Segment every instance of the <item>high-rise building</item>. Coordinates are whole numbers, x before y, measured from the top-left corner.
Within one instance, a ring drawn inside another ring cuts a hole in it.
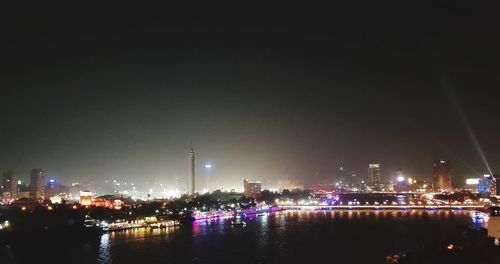
[[[190,194],[195,194],[195,157],[195,153],[192,147],[189,153],[189,157],[190,167],[189,173],[190,177]]]
[[[494,196],[497,192],[497,185],[495,177],[489,174],[485,174],[482,178],[479,179],[477,187],[477,190],[480,195],[488,196],[493,194]]]
[[[15,175],[13,171],[9,169],[9,171],[3,173],[1,189],[2,195],[4,199],[14,199],[17,195],[18,190],[17,189],[17,180]]]
[[[449,191],[452,190],[452,180],[451,165],[450,161],[446,160],[436,160],[433,164],[433,172],[434,190],[437,191],[441,190],[445,190]]]
[[[46,186],[45,191],[46,196],[49,197],[57,195],[63,192],[65,192],[69,191],[69,188],[63,188],[63,185],[59,184],[55,179],[49,179]],[[65,189],[66,189],[66,191],[62,190]]]
[[[368,184],[376,188],[379,188],[380,186],[381,181],[380,172],[380,164],[369,164],[368,169]]]
[[[339,185],[345,185],[345,178],[346,180],[345,173],[346,173],[344,167],[342,166],[338,166],[340,167],[337,167],[336,175],[337,177],[337,181]]]
[[[36,199],[40,198],[45,196],[45,193],[46,175],[44,171],[40,169],[32,169],[30,175],[30,186],[31,196]]]
[[[257,181],[246,179],[244,179],[244,195],[245,197],[256,198],[260,196],[261,194],[261,185],[262,187],[261,181]]]
[[[350,181],[351,185],[356,185],[358,183],[358,179],[357,172],[355,170],[351,170],[349,174]]]

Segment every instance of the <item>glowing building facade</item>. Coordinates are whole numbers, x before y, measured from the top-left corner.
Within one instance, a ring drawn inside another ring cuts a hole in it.
[[[497,192],[496,188],[497,186],[496,180],[492,175],[488,174],[486,174],[481,178],[479,179],[477,187],[477,190],[479,194],[488,196],[493,194],[494,196]]]
[[[85,206],[89,206],[93,204],[93,193],[87,190],[85,191],[80,192],[80,204]]]
[[[245,197],[256,198],[260,196],[261,194],[261,190],[262,186],[261,181],[256,181],[245,179],[244,182],[244,195]]]

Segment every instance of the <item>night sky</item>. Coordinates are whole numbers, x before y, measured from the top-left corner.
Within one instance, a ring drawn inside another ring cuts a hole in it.
[[[387,178],[395,168],[401,168],[409,176],[431,180],[433,160],[442,158],[452,160],[455,184],[461,184],[464,178],[478,176],[488,171],[473,137],[477,139],[493,172],[500,170],[499,107],[500,91],[500,19],[496,8],[457,2],[409,5],[388,2],[369,5],[359,2],[349,6],[294,6],[286,2],[274,5],[245,1],[239,5],[184,5],[172,3],[159,6],[113,4],[37,5],[1,2],[0,7],[0,88],[0,171],[13,169],[19,177],[27,179],[30,168],[41,168],[63,182],[112,179],[173,182],[173,178],[188,179],[188,153],[191,142],[196,151],[200,169],[205,161],[213,164],[212,173],[224,187],[241,187],[243,177],[272,181],[286,177],[306,183],[331,182],[337,166],[342,165],[366,177],[368,163],[382,163],[383,178]]]

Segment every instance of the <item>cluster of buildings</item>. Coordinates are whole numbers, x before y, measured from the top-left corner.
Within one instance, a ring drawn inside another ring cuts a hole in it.
[[[386,189],[385,184],[381,179],[381,165],[377,163],[373,163],[368,165],[368,171],[366,179],[361,179],[358,174],[355,170],[349,170],[342,166],[338,166],[336,172],[336,178],[334,184],[335,188],[341,189],[360,190],[364,191],[369,190],[373,190],[378,191]]]
[[[483,177],[477,178],[472,178],[466,179],[467,190],[468,189],[473,192],[476,192],[483,196],[496,195],[500,195],[500,178],[498,175],[484,174]]]
[[[336,180],[332,187],[338,189],[349,191],[362,192],[380,191],[381,192],[411,192],[416,193],[439,192],[451,192],[455,190],[452,184],[452,170],[451,161],[442,159],[433,161],[433,166],[432,181],[428,182],[410,177],[404,175],[403,171],[399,168],[394,171],[387,181],[381,180],[381,164],[375,163],[369,164],[367,177],[362,181],[355,170],[348,170],[342,166],[337,167]],[[469,190],[484,196],[495,195],[500,195],[500,178],[496,175],[485,174],[482,178],[467,179],[467,186]],[[245,179],[243,183],[245,197],[258,198],[262,190],[262,185],[261,181]],[[303,186],[295,182],[288,180],[279,180],[277,186],[279,192],[286,189],[290,190],[303,189]],[[324,189],[329,187],[324,185],[319,184],[312,188]]]
[[[392,177],[390,182],[392,187],[390,190],[397,192],[428,192],[432,191],[437,192],[444,191],[448,191],[448,192],[453,190],[452,183],[452,170],[450,161],[446,160],[437,160],[433,162],[433,174],[432,183],[428,183],[424,181],[404,176],[404,175],[401,169],[395,170]]]
[[[125,199],[122,197],[133,197],[134,193],[146,197],[143,192],[135,191],[135,186],[132,184],[123,184],[124,189],[131,189],[131,191],[118,191],[117,187],[121,187],[122,184],[116,181],[110,183],[104,182],[99,188],[107,187],[102,192],[106,194],[110,193],[113,195],[106,195],[98,196],[97,193],[89,191],[93,189],[90,183],[81,184],[79,183],[73,183],[69,186],[62,185],[54,179],[48,177],[46,172],[41,169],[32,169],[30,172],[30,180],[29,184],[23,183],[12,170],[7,171],[2,174],[0,185],[0,202],[9,203],[20,203],[23,199],[32,201],[43,202],[48,200],[53,204],[59,204],[65,201],[74,202],[80,202],[82,205],[89,206],[107,207],[116,209],[121,208],[124,204]]]
[[[336,179],[335,184],[335,188],[351,191],[357,191],[368,192],[372,191],[397,192],[420,192],[429,191],[432,186],[423,181],[419,181],[410,177],[404,176],[402,169],[398,169],[393,172],[389,179],[385,181],[382,179],[381,164],[377,163],[368,164],[367,176],[363,179],[362,179],[355,170],[347,170],[342,166],[337,167]]]
[[[344,166],[337,167],[336,180],[332,188],[349,191],[370,192],[428,192],[453,191],[452,182],[452,171],[450,161],[446,160],[435,160],[433,164],[433,178],[431,183],[405,176],[401,169],[395,170],[386,182],[381,179],[381,164],[375,163],[368,164],[367,176],[362,181],[355,170],[347,170]],[[59,184],[53,179],[47,179],[46,173],[40,169],[31,169],[29,185],[23,184],[11,170],[3,173],[0,188],[0,197],[2,201],[12,201],[22,198],[28,198],[40,201],[48,198],[54,203],[59,203],[64,200],[78,200],[83,205],[100,206],[114,208],[120,208],[123,204],[123,200],[103,196],[95,198],[94,194],[88,191],[85,185],[75,183],[68,187]],[[472,191],[485,195],[496,195],[500,190],[500,181],[497,176],[488,174],[480,178],[467,179],[466,186]],[[260,197],[262,190],[262,181],[245,179],[243,183],[244,197],[256,198]],[[134,200],[139,195],[144,196],[144,193],[139,192],[132,183],[129,187],[125,181],[121,191],[115,189],[122,186],[115,180],[113,184],[113,194],[120,194],[120,198],[130,196]],[[188,195],[196,195],[196,190],[195,153],[192,147],[189,152],[189,182]],[[277,191],[303,189],[304,187],[296,182],[288,180],[280,180]],[[147,199],[152,198],[153,189],[148,190]],[[167,198],[168,192],[166,196],[161,198]]]
[[[79,203],[84,206],[90,206],[107,208],[119,210],[124,206],[125,206],[128,199],[123,197],[124,196],[108,195],[100,196],[95,198],[93,193],[89,191],[81,191],[80,196]]]
[[[47,179],[46,173],[41,169],[32,169],[30,172],[30,182],[28,186],[20,181],[12,170],[7,171],[3,173],[0,188],[1,201],[10,201],[22,198],[30,198],[36,200],[41,200],[60,193],[67,192],[67,187],[60,185],[53,179]]]
[[[347,170],[342,166],[337,167],[335,183],[336,188],[354,191],[377,191],[400,192],[438,192],[445,191],[449,192],[454,190],[452,183],[452,167],[450,161],[441,159],[433,161],[433,173],[432,181],[428,182],[412,178],[404,175],[402,169],[396,169],[389,178],[385,181],[381,179],[381,164],[375,163],[369,164],[367,177],[362,181],[356,172],[352,170]],[[492,195],[499,194],[500,190],[500,180],[498,175],[492,175],[488,174],[481,178],[467,179],[467,186],[469,190],[484,195]]]

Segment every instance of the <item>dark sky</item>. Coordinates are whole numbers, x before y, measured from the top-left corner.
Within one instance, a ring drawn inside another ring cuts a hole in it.
[[[404,6],[397,2],[389,3],[318,6],[292,5],[286,2],[275,5],[245,2],[240,5],[184,5],[173,2],[160,6],[121,3],[92,5],[84,2],[74,6],[2,2],[0,9],[1,120],[0,125],[0,170],[14,169],[19,176],[27,178],[29,169],[39,167],[66,182],[85,179],[165,180],[187,177],[188,149],[192,140],[199,162],[212,162],[213,172],[225,186],[240,186],[243,178],[275,180],[286,176],[306,183],[329,182],[339,164],[357,170],[361,176],[366,176],[368,163],[382,163],[384,178],[399,166],[407,174],[418,178],[431,179],[433,159],[451,159],[456,182],[488,172],[469,131],[474,133],[493,171],[500,170],[499,108],[500,68],[500,20],[495,7],[455,1]]]

